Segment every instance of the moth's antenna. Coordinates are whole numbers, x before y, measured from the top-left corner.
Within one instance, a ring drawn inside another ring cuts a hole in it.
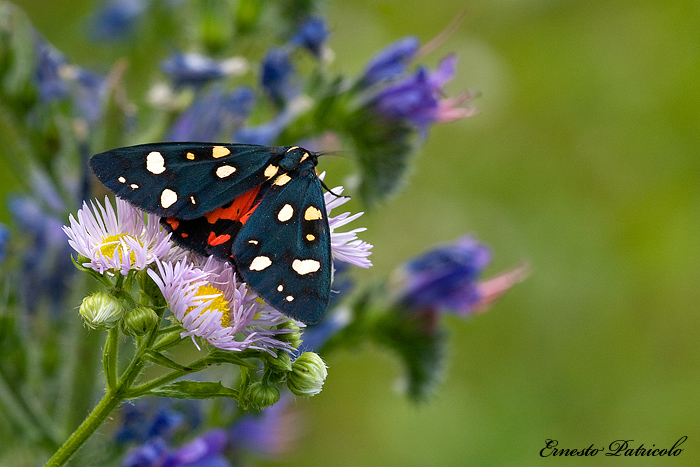
[[[324,181],[319,179],[320,182],[322,186],[326,191],[330,193],[337,198],[341,198],[343,196],[338,194],[337,194],[330,189],[324,182]]]

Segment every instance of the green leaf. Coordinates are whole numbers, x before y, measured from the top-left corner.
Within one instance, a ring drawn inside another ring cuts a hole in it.
[[[395,351],[403,363],[406,381],[405,389],[408,396],[416,402],[421,402],[428,398],[442,378],[445,362],[445,332],[439,325],[438,317],[433,312],[425,311],[408,312],[401,310],[391,310],[377,325],[375,337],[375,341]]]
[[[183,380],[167,384],[152,390],[148,393],[164,397],[171,397],[183,399],[206,399],[220,397],[224,397],[237,399],[239,394],[238,391],[224,386],[219,382],[204,382]]]
[[[354,145],[359,166],[361,178],[359,193],[363,201],[368,207],[372,207],[388,198],[402,187],[409,173],[411,159],[416,147],[417,139],[415,129],[404,121],[386,119],[377,114],[364,111],[357,111],[347,121],[348,129]]]
[[[180,371],[181,370],[186,370],[186,367],[168,358],[159,352],[149,351],[146,355],[148,359],[152,362],[164,367]]]
[[[214,363],[229,363],[248,368],[255,371],[259,366],[247,361],[242,356],[251,356],[242,352],[237,352],[218,350],[212,350],[206,358],[207,361]]]

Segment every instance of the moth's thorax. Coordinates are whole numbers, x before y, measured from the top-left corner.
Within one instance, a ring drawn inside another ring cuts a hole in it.
[[[310,162],[312,166],[316,166],[318,156],[312,152],[306,150],[297,146],[286,148],[284,148],[284,153],[278,164],[281,169],[286,172],[292,172],[299,168],[301,164],[306,165]]]

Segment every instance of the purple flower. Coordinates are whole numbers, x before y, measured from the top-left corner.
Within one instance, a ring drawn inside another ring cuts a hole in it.
[[[4,224],[0,223],[0,264],[4,260],[7,254],[7,246],[9,242],[10,238],[10,233],[8,229]]]
[[[490,250],[484,245],[479,243],[470,236],[464,236],[453,243],[433,249],[405,263],[399,270],[400,286],[397,302],[412,309],[424,309],[440,311],[454,311],[462,315],[468,315],[482,299],[478,284],[481,273],[491,260]]]
[[[264,58],[262,63],[261,82],[262,87],[265,92],[276,105],[281,106],[297,94],[297,87],[292,81],[292,77],[295,71],[295,69],[289,57],[290,50],[286,48],[272,48],[267,53]]]
[[[296,414],[290,411],[289,406],[292,399],[288,394],[284,394],[276,404],[267,408],[258,414],[252,414],[243,416],[230,427],[229,432],[230,446],[235,453],[247,452],[262,457],[271,457],[290,450],[295,440],[300,436]]]
[[[72,66],[68,68],[68,72],[73,80],[74,84],[72,95],[75,108],[79,116],[83,118],[90,124],[94,124],[98,122],[102,116],[107,93],[107,82],[106,78],[81,67]]]
[[[430,124],[437,122],[445,122],[474,115],[473,109],[459,107],[465,99],[442,99],[443,86],[454,77],[456,70],[456,63],[457,57],[453,54],[446,57],[442,60],[435,71],[431,72],[424,68],[420,68],[416,73],[402,80],[393,83],[381,90],[371,98],[369,104],[376,112],[390,119],[407,120],[420,130],[425,131]]]
[[[30,239],[30,247],[25,250],[21,259],[22,263],[22,280],[19,286],[19,293],[30,313],[35,311],[43,298],[48,298],[52,311],[60,312],[68,290],[74,269],[70,260],[70,248],[66,239],[61,232],[62,228],[61,222],[42,209],[37,201],[27,196],[15,196],[8,199],[8,207],[24,238]]]
[[[286,112],[281,112],[268,122],[255,126],[241,128],[235,131],[232,138],[236,143],[256,144],[268,146],[272,146],[282,132],[292,120]]]
[[[389,45],[373,56],[367,65],[359,81],[360,88],[367,88],[381,81],[397,77],[406,72],[408,64],[413,60],[420,46],[418,39],[412,36],[408,36]]]
[[[489,248],[467,235],[452,243],[428,251],[402,265],[395,275],[393,282],[399,284],[395,299],[398,304],[414,310],[426,310],[436,312],[455,312],[462,317],[484,309],[484,306],[500,296],[514,284],[524,279],[528,273],[528,266],[522,266],[483,282],[479,282],[482,271],[491,262],[491,253]]]
[[[35,34],[36,69],[34,74],[39,93],[39,96],[42,101],[47,102],[64,98],[68,95],[69,90],[67,85],[60,75],[62,68],[66,66],[68,62],[65,56],[38,34]]]
[[[248,70],[247,62],[242,58],[236,57],[226,60],[218,61],[202,55],[194,53],[183,53],[177,52],[161,63],[161,70],[170,77],[176,87],[188,85],[198,87],[210,82],[224,77],[230,75],[241,74]]]
[[[44,102],[71,98],[77,115],[92,124],[98,121],[101,116],[107,92],[106,79],[102,76],[81,67],[70,64],[65,56],[37,34],[35,38],[35,51],[37,59],[35,73],[35,78],[40,98]]]
[[[177,410],[173,410],[168,404],[162,403],[153,404],[151,403],[138,403],[135,405],[128,404],[123,407],[121,416],[120,425],[115,434],[115,439],[120,443],[125,443],[133,441],[143,443],[153,438],[168,438],[185,421],[185,417],[183,413]]]
[[[282,132],[301,114],[307,111],[312,104],[309,99],[301,96],[291,100],[272,120],[256,126],[240,128],[236,130],[232,136],[233,141],[240,143],[257,144],[269,146],[273,145]]]
[[[243,86],[235,89],[230,93],[226,93],[220,88],[211,89],[192,103],[180,116],[171,128],[166,139],[170,141],[216,141],[224,131],[240,126],[244,122],[251,110],[254,102],[254,93],[249,87]]]
[[[329,35],[326,22],[322,17],[311,17],[303,23],[299,29],[289,41],[290,45],[306,48],[318,58],[322,57],[322,52],[323,46]]]
[[[121,464],[125,467],[231,467],[230,463],[221,455],[226,445],[227,440],[226,431],[219,429],[215,429],[209,431],[183,446],[174,450],[169,449],[165,441],[160,438],[155,438],[140,446],[129,451]]]
[[[98,40],[112,41],[122,39],[133,31],[136,23],[146,9],[148,4],[147,0],[111,0],[100,6],[92,15],[91,36]]]

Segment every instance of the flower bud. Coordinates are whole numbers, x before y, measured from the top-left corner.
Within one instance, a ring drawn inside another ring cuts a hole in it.
[[[151,308],[143,307],[138,307],[128,311],[125,315],[122,324],[122,331],[127,335],[134,336],[140,336],[144,335],[155,327],[158,322],[158,315]]]
[[[276,357],[272,359],[272,357],[267,360],[270,367],[276,371],[286,373],[292,370],[292,365],[291,358],[287,352],[283,351],[278,351]]]
[[[120,301],[109,293],[103,292],[98,292],[84,298],[79,310],[80,315],[83,317],[86,323],[90,328],[98,330],[106,330],[112,328],[117,325],[124,313],[124,309]]]
[[[320,392],[327,376],[327,368],[325,363],[318,354],[311,352],[305,352],[298,357],[292,364],[292,371],[288,374],[287,384],[292,393],[296,395],[310,397]]]
[[[273,405],[280,399],[280,393],[277,387],[265,384],[259,381],[250,384],[246,392],[247,401],[251,406],[259,410],[260,410]]]
[[[281,333],[276,335],[276,338],[280,341],[287,342],[296,349],[302,342],[300,328],[295,321],[290,319],[282,325],[277,328],[280,329],[288,329],[294,331],[289,333]]]

